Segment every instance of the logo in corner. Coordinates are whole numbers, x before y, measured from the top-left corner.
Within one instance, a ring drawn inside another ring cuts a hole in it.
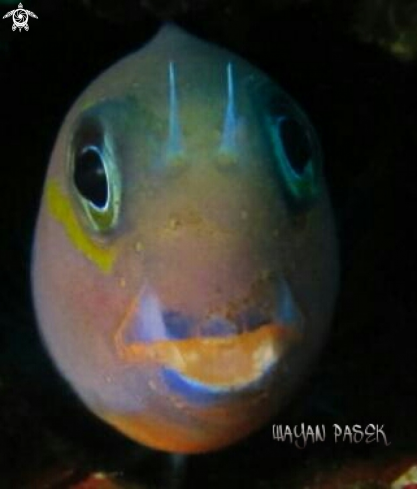
[[[24,9],[22,3],[19,3],[17,9],[10,11],[3,16],[3,19],[7,18],[12,16],[13,22],[12,30],[15,31],[18,27],[19,33],[23,27],[27,32],[29,29],[28,22],[29,16],[38,19],[37,15],[32,12],[28,10]]]

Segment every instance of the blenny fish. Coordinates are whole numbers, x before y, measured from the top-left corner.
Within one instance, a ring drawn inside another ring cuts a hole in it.
[[[176,453],[207,452],[232,444],[265,424],[287,402],[319,352],[329,326],[338,285],[338,257],[333,217],[322,173],[322,156],[315,130],[298,104],[264,73],[231,52],[194,37],[169,23],[143,48],[121,60],[98,77],[78,99],[65,118],[51,156],[35,234],[32,269],[33,297],[42,338],[58,369],[92,412],[133,440],[150,447]]]

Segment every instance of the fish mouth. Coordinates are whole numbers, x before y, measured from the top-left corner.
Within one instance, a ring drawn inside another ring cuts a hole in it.
[[[217,391],[244,388],[258,380],[279,363],[289,345],[301,339],[301,335],[297,332],[275,324],[267,324],[253,331],[227,337],[200,337],[178,340],[161,340],[148,343],[137,342],[129,344],[122,344],[118,341],[117,348],[120,356],[128,363],[152,361],[162,365],[172,380],[172,372],[177,372],[182,378],[192,383],[209,386]]]
[[[188,397],[195,395],[197,401],[206,395],[218,395],[256,388],[274,372],[290,347],[302,340],[302,333],[299,326],[301,314],[288,314],[288,297],[285,298],[285,309],[272,320],[260,323],[250,329],[238,332],[238,326],[232,322],[218,318],[207,321],[208,325],[199,336],[170,337],[159,300],[154,292],[148,289],[142,292],[140,300],[134,302],[115,334],[115,344],[118,357],[130,365],[152,363],[160,366],[166,384],[179,394]],[[192,324],[183,319],[182,325]],[[208,331],[208,335],[201,335]]]

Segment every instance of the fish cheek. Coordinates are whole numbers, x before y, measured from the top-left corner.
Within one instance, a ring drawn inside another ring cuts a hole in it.
[[[85,392],[98,393],[106,381],[106,377],[116,369],[120,363],[116,356],[114,344],[114,333],[127,307],[130,297],[127,287],[123,287],[117,277],[117,260],[115,259],[112,272],[105,272],[76,246],[64,225],[51,215],[48,205],[45,201],[42,207],[37,226],[32,274],[35,305],[43,338],[53,358],[63,374],[77,389],[83,397]]]

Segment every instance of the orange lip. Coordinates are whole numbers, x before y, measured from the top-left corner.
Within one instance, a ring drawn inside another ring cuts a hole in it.
[[[152,361],[174,370],[193,381],[219,388],[237,388],[242,387],[260,378],[266,370],[279,361],[289,346],[301,339],[301,334],[293,328],[285,327],[275,324],[266,324],[252,331],[226,337],[195,337],[187,339],[173,340],[160,340],[147,343],[141,342],[126,344],[119,329],[115,339],[117,351],[119,355],[125,362],[136,363],[147,361]]]

